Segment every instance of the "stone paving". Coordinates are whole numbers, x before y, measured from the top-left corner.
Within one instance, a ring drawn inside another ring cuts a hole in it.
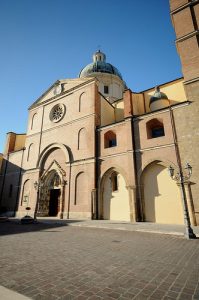
[[[180,236],[165,235],[149,233],[108,229],[75,227],[61,224],[43,224],[22,225],[15,222],[0,223],[0,285],[15,291],[32,299],[119,299],[155,299],[179,299],[184,300],[199,299],[199,239],[193,240],[187,240]]]

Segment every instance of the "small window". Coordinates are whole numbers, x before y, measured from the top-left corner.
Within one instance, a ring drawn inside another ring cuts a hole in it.
[[[107,94],[109,93],[109,87],[108,86],[104,86],[104,93]]]
[[[12,183],[9,188],[9,197],[12,197],[13,187]]]
[[[164,128],[162,127],[158,127],[156,128],[152,128],[151,130],[151,134],[152,138],[155,138],[160,137],[165,135],[164,132]]]
[[[109,140],[109,147],[115,147],[116,145],[116,139],[113,139]]]
[[[113,147],[117,146],[117,142],[116,135],[113,131],[109,131],[105,133],[104,136],[104,147],[107,148]]]
[[[151,120],[146,123],[147,137],[149,139],[156,138],[160,137],[165,136],[164,127],[164,125],[162,119],[153,119]]]
[[[113,192],[118,190],[118,176],[117,172],[113,172],[111,175],[111,179],[112,191]]]

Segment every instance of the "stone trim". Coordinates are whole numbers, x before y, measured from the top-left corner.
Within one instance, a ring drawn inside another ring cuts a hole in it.
[[[181,6],[170,12],[171,15],[175,14],[182,10],[186,8],[194,5],[198,3],[199,3],[199,0],[192,0],[192,1],[185,4]]]
[[[173,147],[175,146],[175,143],[171,143],[171,144],[162,145],[160,146],[156,146],[148,148],[138,149],[135,150],[136,153],[141,153],[147,151],[154,150],[162,148]]]
[[[62,127],[67,126],[76,122],[78,122],[84,119],[91,118],[89,117],[95,116],[95,113],[94,113],[87,115],[77,119],[73,120],[69,122],[67,122],[63,124],[56,126],[56,122],[53,127],[43,130],[42,129],[42,134],[46,132]],[[28,138],[34,136],[39,135],[41,134],[41,131],[31,134],[29,134],[25,137]]]
[[[146,113],[141,115],[133,116],[133,121],[136,122],[137,120],[141,120],[152,116],[158,115],[163,113],[168,112],[171,110],[177,109],[190,104],[192,103],[188,100],[185,101],[181,102],[180,102],[169,107],[161,109],[162,110],[156,110],[158,111]]]
[[[199,35],[199,30],[196,30],[192,32],[187,34],[187,35],[181,37],[175,40],[177,41],[175,41],[176,43],[181,42],[185,40],[194,36]]]
[[[73,92],[73,91],[78,89],[81,88],[81,87],[91,83],[91,82],[95,82],[95,78],[91,78],[93,79],[87,80],[87,81],[80,84],[66,91],[61,93],[61,98],[59,94],[58,98],[57,95],[46,100],[40,103],[39,101],[55,86],[60,83],[62,83],[61,80],[58,80],[43,94],[27,109],[30,110],[34,108],[42,105],[48,102],[53,101],[57,98],[57,99],[61,99],[64,95],[64,98],[68,93]]]
[[[199,82],[199,77],[186,81],[184,81],[184,85],[186,85],[197,82],[198,80]]]

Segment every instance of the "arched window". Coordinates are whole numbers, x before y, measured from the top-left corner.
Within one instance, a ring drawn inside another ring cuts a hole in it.
[[[33,151],[33,144],[32,142],[29,146],[27,156],[27,161],[31,160],[31,158]]]
[[[79,111],[80,113],[83,109],[84,103],[86,97],[86,93],[84,92],[80,95],[79,100]]]
[[[84,172],[79,172],[81,173],[78,173],[75,179],[75,190],[74,205],[79,205],[86,204],[88,199],[88,195],[87,194],[88,192],[87,177],[86,177]]]
[[[86,144],[86,130],[85,128],[81,128],[78,133],[78,150],[86,149],[85,148]]]
[[[111,180],[112,192],[119,190],[118,189],[118,173],[117,172],[113,172],[111,175]]]
[[[36,119],[37,115],[37,113],[36,113],[32,116],[31,125],[31,130],[34,129]]]
[[[113,131],[109,131],[105,133],[104,136],[104,148],[108,148],[117,146],[117,142],[116,135]]]
[[[149,139],[156,138],[160,137],[165,136],[164,127],[164,125],[162,119],[153,119],[151,120],[146,123],[147,137]]]

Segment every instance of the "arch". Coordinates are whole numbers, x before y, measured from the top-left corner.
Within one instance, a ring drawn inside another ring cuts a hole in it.
[[[160,157],[156,157],[156,159],[153,159],[155,158],[149,160],[144,163],[142,168],[139,169],[137,173],[138,183],[141,183],[141,177],[143,173],[147,166],[148,166],[153,163],[157,163],[161,164],[167,168],[171,165],[172,166],[175,168],[178,166],[171,161],[169,160],[164,159],[166,158],[164,157],[165,158]]]
[[[33,130],[34,129],[35,121],[37,117],[37,113],[34,113],[32,117],[31,124],[31,130]]]
[[[85,149],[87,137],[86,134],[86,130],[85,128],[81,128],[78,133],[78,150],[80,150]]]
[[[62,183],[63,181],[63,177],[61,173],[58,169],[51,169],[50,171],[46,172],[46,173],[42,178],[42,183],[40,191],[40,196],[38,200],[38,212],[37,210],[38,215],[43,216],[57,216],[61,211],[61,206],[64,204],[60,202],[62,201],[63,189]]]
[[[49,153],[51,151],[55,149],[62,149],[64,153],[66,160],[67,162],[69,159],[70,164],[73,160],[73,157],[71,149],[67,146],[63,144],[55,143],[53,144],[51,144],[46,147],[41,153],[37,162],[37,168],[41,168],[43,160],[44,160]]]
[[[33,152],[33,143],[31,143],[28,148],[27,157],[27,161],[29,161],[31,157],[31,153]]]
[[[116,134],[115,132],[110,130],[111,131],[107,131],[104,135],[104,148],[108,148],[117,146],[117,139]]]
[[[103,182],[105,176],[110,175],[110,173],[114,172],[114,171],[121,174],[124,178],[127,186],[131,185],[129,183],[129,182],[127,174],[125,170],[121,167],[119,165],[115,164],[115,166],[110,168],[110,167],[106,169],[105,170],[102,174],[100,178],[98,180],[98,187],[100,190],[100,187]]]
[[[140,189],[143,218],[145,221],[158,223],[173,224],[183,224],[183,211],[180,193],[180,191],[178,187],[174,181],[172,181],[168,174],[167,165],[161,161],[154,161],[145,167],[142,173],[140,180]]]
[[[160,118],[155,118],[150,120],[146,123],[147,137],[148,139],[157,138],[163,136],[165,136],[165,134],[163,120]]]
[[[125,173],[117,168],[113,167],[108,169],[103,175],[100,182],[100,217],[104,219],[117,220],[130,221],[131,218],[129,193],[127,187],[127,183]],[[117,186],[114,186],[113,181],[117,175]]]
[[[43,179],[43,185],[49,189],[53,189],[55,187],[61,187],[62,179],[62,174],[58,171],[60,170],[54,169],[47,173],[47,174]]]
[[[30,198],[29,200],[30,190],[30,180],[28,179],[26,180],[25,181],[23,185],[22,194],[21,202],[21,206],[23,205],[28,206],[29,202]]]
[[[85,100],[86,93],[84,92],[80,94],[79,98],[79,102],[78,109],[80,113],[82,111],[84,106],[83,107],[83,103]]]

